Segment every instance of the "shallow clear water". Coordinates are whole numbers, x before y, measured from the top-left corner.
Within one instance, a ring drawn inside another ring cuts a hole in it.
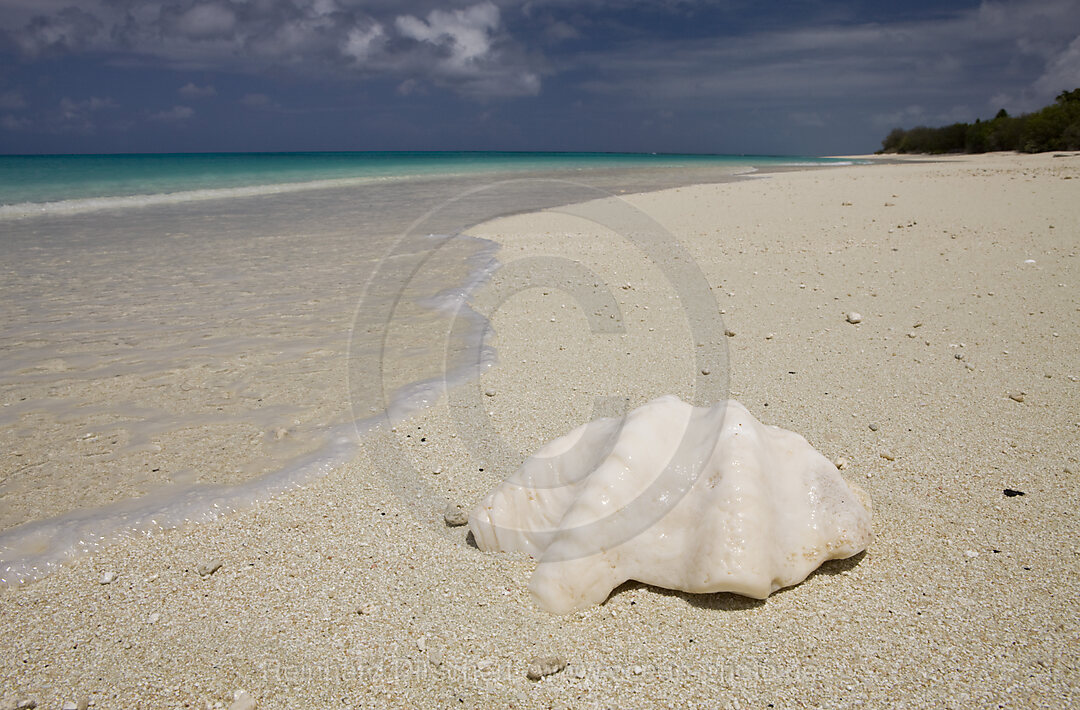
[[[295,182],[300,169],[306,180],[338,159],[256,158],[148,156],[132,163],[94,157],[65,181],[27,180],[22,192],[4,182],[4,199],[56,198],[37,209],[0,219],[0,324],[0,581],[11,583],[37,578],[75,554],[91,551],[117,537],[219,516],[310,480],[351,459],[364,428],[409,413],[495,361],[484,341],[489,325],[466,307],[467,296],[496,266],[493,244],[463,235],[469,226],[498,216],[628,192],[727,179],[755,163],[748,159],[688,160],[663,165],[628,158],[567,156],[552,170],[550,157],[462,154],[442,167],[452,174],[420,175],[420,166],[433,171],[431,154],[417,154],[414,174],[390,173],[377,180],[328,184]],[[253,165],[304,189],[214,193],[190,200],[154,203],[124,196],[119,185],[212,191],[255,176]],[[92,209],[56,209],[91,194],[109,201]],[[232,167],[205,179],[196,173],[216,163]],[[25,159],[2,158],[8,179]],[[165,168],[174,159],[186,167],[169,177]],[[487,160],[485,170],[462,170],[463,165]]]
[[[795,163],[839,162],[829,159],[765,156],[666,155],[614,153],[396,152],[245,153],[0,156],[0,217],[60,211],[76,211],[106,207],[153,204],[228,196],[242,196],[390,179],[492,173],[519,173],[613,169],[785,165]]]

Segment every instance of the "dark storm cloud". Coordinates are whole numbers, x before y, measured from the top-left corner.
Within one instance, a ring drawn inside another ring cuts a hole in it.
[[[426,3],[360,3],[340,0],[167,0],[158,3],[141,0],[89,0],[78,7],[68,6],[35,15],[8,36],[27,59],[60,52],[93,52],[180,69],[229,70],[261,74],[287,67],[301,73],[336,73],[344,77],[386,76],[427,81],[462,93],[482,97],[530,95],[540,91],[540,76],[530,69],[504,28],[500,8],[486,0],[447,9],[427,9]],[[0,9],[11,17],[25,13],[25,7]]]
[[[412,146],[544,149],[737,150],[776,152],[871,151],[888,127],[984,118],[1003,106],[1016,113],[1042,106],[1063,90],[1080,86],[1080,4],[1074,0],[918,0],[886,4],[865,0],[773,4],[738,0],[528,0],[80,0],[0,0],[0,51],[12,60],[0,73],[0,127],[10,134],[55,130],[91,132],[112,110],[65,111],[60,102],[77,103],[105,96],[148,129],[145,139],[220,136],[223,123],[243,121],[246,135],[274,135],[274,145],[301,148],[305,125],[272,121],[274,116],[320,113],[320,131],[342,147]],[[128,86],[134,75],[141,77],[142,90]]]
[[[632,95],[653,100],[692,104],[717,99],[755,103],[767,98],[811,95],[817,99],[839,100],[855,96],[915,100],[921,97],[984,95],[986,100],[1009,100],[1021,109],[1047,102],[1069,82],[1080,82],[1080,4],[1073,2],[1028,2],[1021,3],[989,3],[949,18],[918,22],[847,24],[790,28],[735,37],[658,42],[640,39],[616,50],[582,53],[576,61],[587,66],[589,78],[581,84],[589,91],[615,95]],[[992,87],[1011,87],[1006,94]]]

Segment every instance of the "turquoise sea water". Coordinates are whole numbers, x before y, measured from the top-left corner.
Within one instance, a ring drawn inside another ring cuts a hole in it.
[[[9,156],[0,156],[0,214],[20,214],[83,209],[247,195],[317,187],[322,185],[403,178],[492,173],[637,168],[770,166],[843,163],[835,159],[780,156],[685,155],[671,154],[511,152],[440,152],[400,151],[396,152],[231,153]]]

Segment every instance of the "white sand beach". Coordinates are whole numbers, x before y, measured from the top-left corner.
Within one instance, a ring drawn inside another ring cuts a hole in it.
[[[987,154],[772,173],[734,182],[626,196],[591,211],[569,208],[494,220],[470,233],[499,242],[501,267],[472,301],[493,325],[499,365],[391,430],[371,435],[356,458],[310,485],[218,520],[119,542],[30,584],[0,588],[0,708],[31,700],[40,708],[390,707],[517,708],[1066,707],[1080,702],[1080,517],[1080,154]],[[561,617],[537,609],[525,588],[535,563],[523,555],[481,553],[442,518],[445,504],[473,505],[543,443],[601,414],[618,413],[669,392],[686,400],[735,397],[763,422],[799,432],[873,498],[873,541],[864,555],[828,563],[804,582],[760,601],[729,594],[691,595],[628,582],[602,605]],[[631,232],[636,224],[682,245],[656,259]],[[531,658],[552,655],[567,661],[564,670],[537,681],[525,677]],[[699,275],[708,288],[705,304],[685,302]]]

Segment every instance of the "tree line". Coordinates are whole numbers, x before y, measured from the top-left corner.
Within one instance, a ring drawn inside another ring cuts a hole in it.
[[[975,120],[973,124],[961,123],[935,128],[920,126],[907,130],[900,128],[893,129],[883,141],[881,153],[979,153],[991,151],[1015,151],[1032,153],[1055,150],[1080,150],[1080,87],[1071,91],[1064,91],[1056,97],[1055,102],[1035,112],[1013,117],[1002,108],[994,118],[986,121]]]

